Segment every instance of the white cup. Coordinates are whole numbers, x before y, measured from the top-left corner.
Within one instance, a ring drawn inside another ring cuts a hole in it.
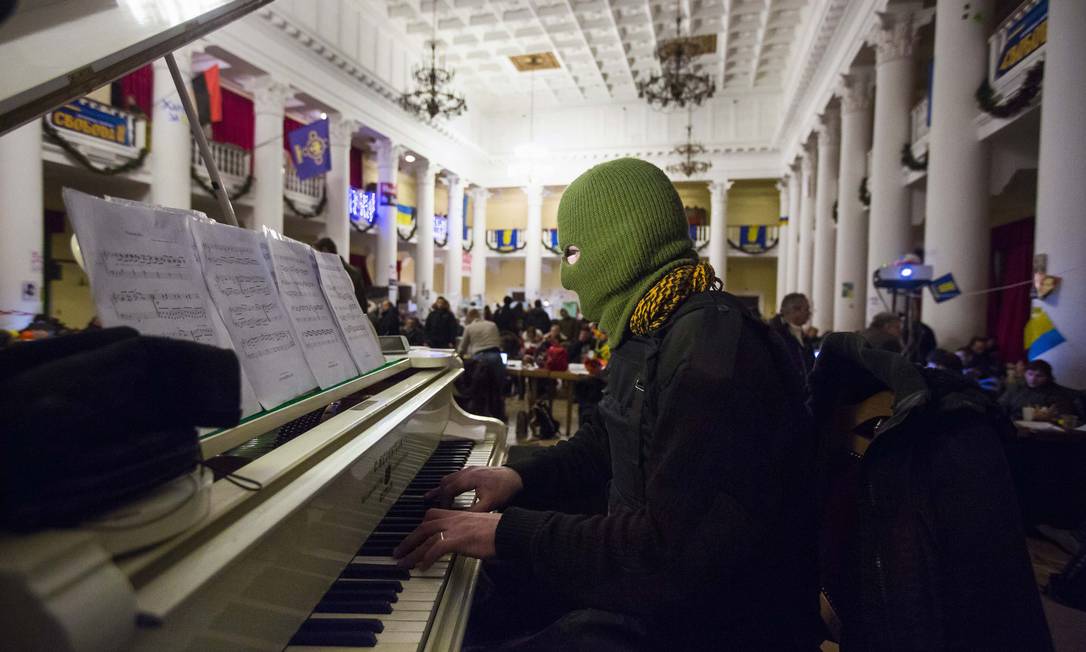
[[[1022,408],[1022,414],[1023,420],[1028,421],[1032,421],[1034,416],[1034,407],[1027,406]]]

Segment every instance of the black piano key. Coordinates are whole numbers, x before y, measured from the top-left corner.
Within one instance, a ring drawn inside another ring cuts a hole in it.
[[[344,571],[354,573],[357,579],[384,579],[405,581],[410,579],[410,571],[397,566],[373,563],[355,563],[351,562]]]
[[[359,613],[388,614],[392,612],[391,602],[380,600],[327,600],[323,599],[318,603],[314,609],[314,613]]]
[[[363,630],[357,631],[315,631],[299,630],[290,640],[289,645],[298,646],[331,646],[354,647],[375,647],[377,643],[376,635],[372,632]]]
[[[300,630],[311,631],[367,631],[375,633],[380,633],[384,631],[384,624],[379,619],[361,618],[342,619],[334,618],[316,618],[307,620],[301,625]]]
[[[329,590],[321,599],[321,601],[329,604],[335,602],[378,601],[393,603],[398,602],[398,596],[396,592],[388,589],[366,589],[341,590]]]
[[[331,585],[330,590],[349,590],[359,588],[379,589],[398,593],[403,591],[403,584],[400,580],[378,579],[367,577],[367,570],[351,568],[355,565],[350,563],[337,580]]]

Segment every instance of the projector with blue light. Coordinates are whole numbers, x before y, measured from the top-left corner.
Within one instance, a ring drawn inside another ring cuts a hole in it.
[[[933,277],[933,268],[927,265],[908,263],[900,263],[881,267],[874,272],[874,285],[879,288],[900,289],[915,289],[929,285]]]

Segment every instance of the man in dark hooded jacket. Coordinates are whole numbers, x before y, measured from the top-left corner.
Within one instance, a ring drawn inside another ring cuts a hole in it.
[[[698,262],[679,197],[662,170],[636,159],[620,159],[592,168],[566,188],[558,211],[563,286],[578,293],[585,319],[599,322],[612,341],[606,393],[593,417],[569,440],[502,468],[469,468],[446,477],[432,496],[445,500],[473,488],[479,501],[469,513],[434,509],[396,551],[405,566],[426,566],[450,551],[491,560],[477,599],[468,644],[520,650],[637,650],[666,645],[675,650],[813,650],[819,644],[811,626],[818,616],[811,471],[814,446],[801,401],[801,390],[780,339],[722,290],[709,264]]]

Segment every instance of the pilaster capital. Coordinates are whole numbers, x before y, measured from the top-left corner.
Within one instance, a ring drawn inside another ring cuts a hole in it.
[[[840,146],[840,115],[839,110],[835,107],[829,107],[823,113],[818,116],[818,123],[815,129],[818,141],[818,147],[822,149],[828,149]]]
[[[381,138],[377,138],[372,142],[372,147],[376,157],[378,168],[394,168],[398,167],[399,161],[406,149],[404,146],[395,143],[389,139]]]
[[[721,179],[714,179],[708,183],[708,188],[710,192],[711,201],[726,200],[727,197],[726,192],[734,185],[734,181],[729,179],[719,178]]]
[[[421,163],[416,169],[416,173],[417,181],[420,185],[424,185],[433,188],[436,183],[436,177],[442,171],[442,167],[436,163],[430,161]]]
[[[529,204],[537,203],[541,204],[542,200],[546,193],[544,187],[540,184],[532,183],[521,188],[526,194]]]
[[[362,126],[361,122],[338,114],[329,115],[329,134],[332,145],[350,145],[354,134],[360,130]]]
[[[843,115],[863,111],[870,111],[874,105],[874,85],[875,79],[874,68],[870,66],[859,66],[841,75],[837,93],[841,100],[841,111]]]
[[[813,170],[817,161],[817,152],[816,139],[811,138],[802,145],[800,157],[800,167],[803,174],[810,174]]]
[[[253,80],[247,85],[247,89],[253,96],[255,113],[275,113],[282,114],[287,100],[294,96],[294,92],[290,85],[282,82],[269,75],[264,75]]]
[[[475,186],[467,190],[466,193],[475,201],[477,206],[480,202],[484,202],[494,194],[487,188],[479,186]]]
[[[919,23],[917,19],[917,13],[921,8],[919,3],[918,4],[893,5],[885,11],[876,13],[877,23],[872,39],[876,49],[876,60],[878,65],[900,59],[912,57],[916,39],[916,34]]]
[[[775,187],[778,192],[782,194],[787,192],[789,188],[790,180],[788,176],[785,176],[777,180]]]
[[[456,188],[463,188],[463,181],[459,175],[446,171],[444,175],[441,178],[442,183],[448,187],[450,191]]]

